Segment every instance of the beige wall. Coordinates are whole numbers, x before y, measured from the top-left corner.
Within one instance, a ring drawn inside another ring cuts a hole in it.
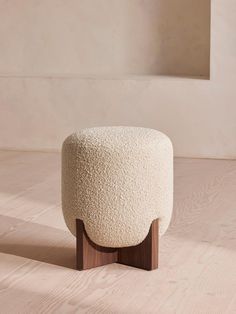
[[[79,3],[89,3],[84,0],[20,1],[0,1],[0,148],[47,150],[59,149],[63,138],[76,129],[97,125],[134,125],[156,128],[168,134],[173,142],[177,156],[190,156],[236,158],[236,152],[236,25],[236,0],[212,0],[211,41],[211,80],[156,76],[126,77],[125,69],[132,73],[131,62],[126,68],[118,59],[118,72],[112,67],[112,72],[121,76],[113,75],[113,79],[94,77],[87,66],[83,68],[79,57],[83,41],[88,37],[75,26],[80,24],[76,9]],[[116,7],[111,11],[107,5],[108,0],[90,0],[90,3],[100,3],[110,22],[115,26],[114,20],[118,19]],[[99,54],[103,67],[108,55],[112,57],[121,56],[117,53],[122,46],[116,46],[116,55],[109,50],[103,59],[102,48]],[[137,73],[151,74],[150,65],[146,62],[139,68]],[[195,63],[183,63],[184,67],[197,63],[201,58],[195,58]],[[161,63],[158,57],[157,72],[161,72]],[[111,30],[101,29],[111,38]],[[104,20],[95,22],[104,28]],[[167,0],[177,6],[178,0]],[[139,4],[154,0],[135,1]],[[103,68],[98,74],[108,74]],[[135,47],[139,41],[135,41],[130,47]],[[111,0],[114,6],[120,1]],[[91,35],[96,37],[96,28]],[[83,75],[91,77],[86,79],[82,78]],[[114,42],[109,48],[114,49]],[[137,69],[137,62],[133,68]],[[168,73],[166,66],[164,73]],[[99,62],[94,66],[100,66]],[[207,62],[203,68],[207,68]],[[191,69],[193,74],[198,75]],[[173,44],[174,40],[168,42]]]
[[[0,15],[0,31],[1,46],[0,73],[11,75],[37,76],[50,75],[54,76],[63,75],[75,75],[80,77],[105,75],[110,76],[132,74],[164,74],[208,76],[209,72],[209,58],[210,0],[68,0],[45,0],[1,1],[2,5]]]

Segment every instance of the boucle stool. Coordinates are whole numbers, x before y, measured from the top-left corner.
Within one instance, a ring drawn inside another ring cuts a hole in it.
[[[116,262],[149,270],[158,268],[158,241],[159,235],[163,235],[168,227],[171,218],[173,197],[173,152],[171,142],[167,136],[157,130],[135,127],[99,127],[95,128],[84,129],[67,137],[63,144],[62,151],[62,206],[65,221],[69,229],[77,239],[77,269],[81,270]]]

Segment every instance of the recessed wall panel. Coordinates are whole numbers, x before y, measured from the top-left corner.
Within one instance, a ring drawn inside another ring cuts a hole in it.
[[[110,77],[134,75],[140,75],[209,76],[210,40],[210,0],[76,0],[6,1],[0,0],[0,75],[41,76],[60,76],[69,75],[82,77],[93,76]]]

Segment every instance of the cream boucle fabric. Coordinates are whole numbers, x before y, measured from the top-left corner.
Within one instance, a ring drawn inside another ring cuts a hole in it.
[[[148,233],[153,219],[160,218],[160,236],[165,232],[169,224],[172,212],[173,190],[173,154],[171,142],[167,136],[157,130],[134,127],[101,127],[97,128],[84,129],[71,135],[64,141],[62,151],[62,203],[64,216],[67,226],[75,236],[76,217],[82,219],[89,238],[98,245],[109,247],[121,247],[137,245],[144,240]]]

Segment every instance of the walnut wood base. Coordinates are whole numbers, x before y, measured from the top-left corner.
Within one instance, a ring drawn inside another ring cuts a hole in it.
[[[159,220],[157,219],[153,221],[148,234],[144,241],[140,244],[136,246],[120,248],[109,248],[100,246],[91,241],[88,236],[85,230],[84,225],[82,220],[78,219],[76,221],[77,243],[76,247],[77,259],[77,270],[83,270],[88,269],[113,263],[119,263],[147,270],[153,270],[158,268],[158,250],[159,228]]]

